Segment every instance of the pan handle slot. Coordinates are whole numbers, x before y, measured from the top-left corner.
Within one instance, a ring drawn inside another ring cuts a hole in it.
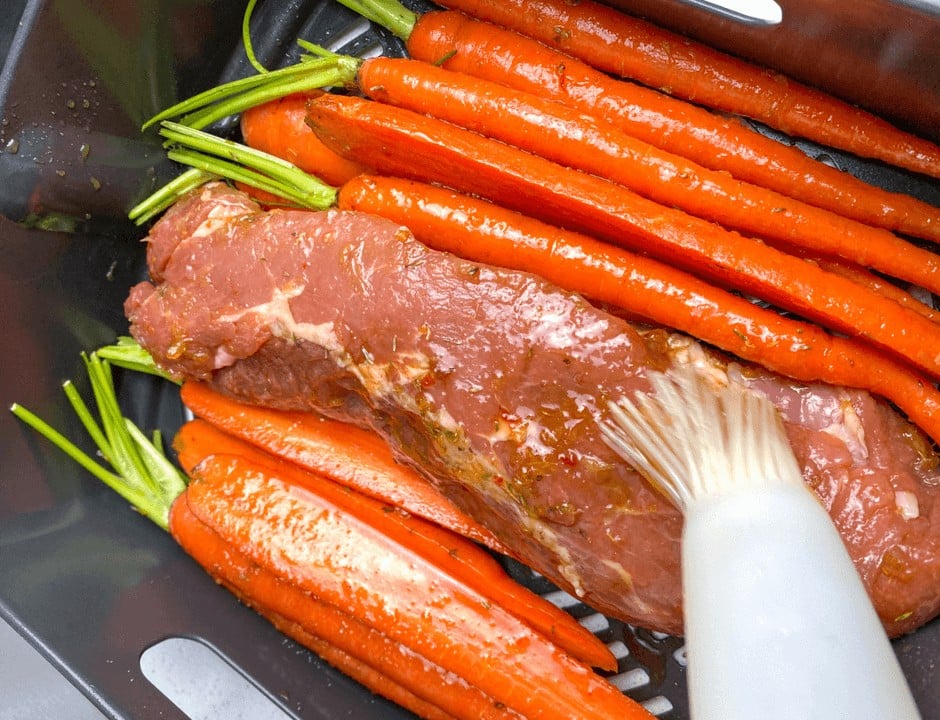
[[[174,636],[165,639],[147,648],[141,655],[139,663],[144,676],[191,720],[217,720],[222,717],[228,720],[296,720],[295,716],[281,706],[242,671],[208,644],[198,639]]]

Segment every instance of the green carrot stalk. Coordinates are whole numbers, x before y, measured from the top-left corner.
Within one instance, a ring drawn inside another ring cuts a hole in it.
[[[337,189],[277,157],[181,124],[164,121],[161,125],[161,135],[168,139],[169,158],[199,169],[200,177],[207,179],[219,177],[239,182],[275,195],[300,208],[323,210],[335,205]],[[137,206],[131,212],[132,218],[140,225],[154,217],[193,187],[187,182],[176,183],[171,181]]]
[[[132,422],[123,416],[117,397],[110,362],[94,352],[82,356],[91,386],[98,419],[70,380],[63,387],[66,397],[109,468],[96,460],[30,410],[17,403],[11,405],[10,410],[19,419],[51,442],[86,470],[120,495],[145,516],[164,529],[168,528],[169,511],[173,501],[186,487],[186,479],[165,454],[159,432],[149,438]],[[130,345],[124,340],[122,350],[127,351]]]
[[[104,346],[95,351],[95,355],[100,359],[109,361],[111,365],[138,372],[154,375],[179,384],[178,380],[167,373],[157,366],[150,353],[143,349],[134,338],[127,336],[120,336],[114,344]],[[183,193],[187,192],[190,188],[186,188]]]
[[[250,107],[295,93],[336,86],[344,86],[354,81],[361,59],[329,53],[324,57],[305,56],[297,64],[226,83],[189,98],[159,113],[144,123],[143,130],[167,120],[176,119],[182,124],[195,129],[202,129],[221,119],[238,113]]]

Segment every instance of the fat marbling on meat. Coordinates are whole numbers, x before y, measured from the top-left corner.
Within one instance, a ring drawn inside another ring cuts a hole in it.
[[[125,307],[133,335],[165,369],[180,377],[203,380],[236,399],[282,409],[314,411],[372,428],[385,438],[403,462],[413,464],[457,504],[491,530],[521,560],[597,610],[641,626],[676,634],[682,631],[679,551],[682,522],[681,514],[604,443],[596,425],[610,399],[648,389],[646,371],[680,363],[697,363],[719,383],[742,382],[769,396],[780,411],[806,481],[828,509],[890,634],[897,635],[925,623],[940,612],[940,462],[926,437],[881,400],[859,390],[801,384],[719,356],[693,340],[662,329],[638,328],[531,274],[487,266],[428,249],[402,227],[370,215],[348,212],[263,211],[241,192],[212,183],[182,199],[153,227],[147,243],[151,281],[133,287]]]

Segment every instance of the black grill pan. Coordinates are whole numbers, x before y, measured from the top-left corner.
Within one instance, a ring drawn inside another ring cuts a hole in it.
[[[0,400],[25,404],[74,438],[84,437],[58,386],[70,377],[85,391],[79,353],[107,343],[127,329],[121,307],[128,288],[145,275],[139,231],[125,220],[126,210],[176,171],[165,159],[155,135],[139,133],[140,122],[175,101],[222,81],[252,73],[239,42],[242,4],[202,0],[16,0],[5,6],[0,47],[8,55],[0,81],[0,318],[5,361],[0,376]],[[160,530],[130,510],[120,498],[17,423],[7,412],[0,417],[0,616],[109,718],[186,718],[145,676],[140,658],[167,638],[195,639],[238,672],[205,689],[204,706],[212,708],[211,692],[231,693],[245,682],[295,718],[407,718],[409,714],[372,695],[281,635],[219,587]],[[687,719],[682,639],[636,629],[597,614],[523,567],[509,563],[508,570],[522,582],[566,608],[611,645],[621,660],[614,682],[663,718]],[[271,69],[294,59],[298,37],[352,54],[403,53],[401,43],[334,2],[319,0],[266,0],[254,12],[253,31],[256,56]],[[940,623],[936,622],[894,644],[926,720],[940,720],[940,685],[935,658],[940,657]],[[146,428],[160,427],[168,437],[184,418],[175,392],[144,376],[118,375],[122,400],[131,417]],[[879,183],[940,205],[938,184],[828,152],[828,160]],[[182,679],[203,669],[175,655],[168,673]],[[238,131],[231,123],[215,129],[232,135]]]

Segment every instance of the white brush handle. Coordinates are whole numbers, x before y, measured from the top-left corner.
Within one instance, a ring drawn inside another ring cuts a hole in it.
[[[816,498],[803,485],[786,485],[746,489],[700,498],[687,507],[683,544],[683,576],[690,701],[694,720],[852,719],[906,720],[920,717],[891,645],[837,532]]]

